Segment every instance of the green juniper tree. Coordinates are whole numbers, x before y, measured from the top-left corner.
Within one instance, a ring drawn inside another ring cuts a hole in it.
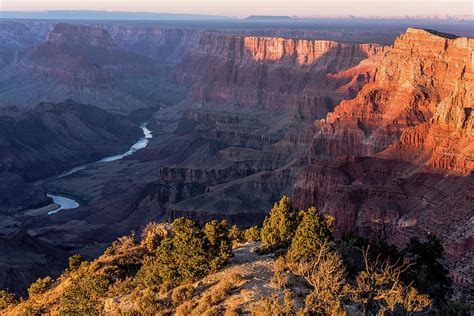
[[[221,267],[228,259],[232,257],[232,242],[229,236],[229,226],[228,222],[224,220],[219,222],[220,221],[213,220],[213,221],[206,223],[203,230],[208,242],[209,246],[209,250],[211,258],[210,261],[211,270],[215,271]]]
[[[244,231],[244,237],[245,241],[250,242],[260,241],[260,235],[261,231],[258,226],[252,226]]]
[[[334,218],[320,213],[313,207],[302,213],[302,219],[300,224],[299,224],[289,250],[293,255],[305,260],[312,260],[317,253],[322,244],[332,240]]]
[[[197,223],[191,219],[179,218],[172,223],[172,227],[173,237],[168,237],[163,239],[155,251],[154,254],[146,257],[142,266],[137,275],[137,280],[150,289],[155,290],[177,285],[184,280],[189,280],[202,277],[222,267],[232,255],[232,247],[231,242],[228,236],[229,227],[226,221],[212,221],[206,225],[202,230]]]
[[[284,195],[281,200],[273,205],[274,206],[267,217],[265,218],[261,232],[261,240],[266,246],[285,245],[289,245],[295,233],[298,223],[298,215],[292,205],[291,200]]]

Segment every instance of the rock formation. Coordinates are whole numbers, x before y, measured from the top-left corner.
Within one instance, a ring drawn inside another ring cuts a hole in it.
[[[191,95],[205,102],[228,103],[246,106],[253,106],[272,111],[299,112],[305,118],[322,118],[342,99],[353,97],[358,90],[370,77],[371,69],[369,65],[359,68],[357,74],[346,70],[357,65],[363,60],[383,49],[375,44],[347,45],[329,41],[314,41],[264,37],[250,37],[211,33],[204,33],[200,38],[198,47],[188,53],[175,72],[176,80],[191,84]]]
[[[474,46],[474,40],[425,30],[408,29],[406,33],[400,36],[391,48],[386,49],[380,56],[373,80],[362,88],[354,99],[343,101],[325,119],[315,121],[313,141],[303,160],[311,164],[299,173],[294,189],[294,198],[298,207],[317,205],[319,209],[335,215],[337,227],[341,233],[353,230],[367,234],[377,233],[381,226],[390,226],[390,236],[400,244],[409,235],[424,233],[434,233],[442,237],[447,248],[459,253],[461,247],[464,256],[472,252],[472,229],[468,228],[473,209],[472,198],[474,159],[472,99],[474,83],[472,57]],[[464,246],[449,246],[453,243]]]
[[[151,76],[157,73],[153,62],[147,57],[123,50],[116,47],[110,35],[106,30],[92,26],[57,23],[45,40],[28,47],[24,53],[9,64],[2,72],[0,79],[2,86],[0,90],[0,98],[2,102],[24,108],[32,108],[38,101],[61,102],[68,98],[72,98],[81,103],[93,104],[116,111],[129,112],[146,105],[143,101],[139,101],[132,92],[135,87],[125,89],[120,87],[120,79],[141,76]]]

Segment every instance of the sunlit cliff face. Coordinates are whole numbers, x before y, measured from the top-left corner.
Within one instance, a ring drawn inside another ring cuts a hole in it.
[[[378,153],[387,158],[401,157],[405,160],[422,164],[435,168],[468,175],[474,170],[473,119],[472,110],[474,78],[472,67],[472,57],[474,44],[470,38],[456,38],[444,34],[422,30],[410,29],[397,39],[392,48],[385,51],[376,70],[375,80],[364,87],[355,99],[343,101],[327,118],[326,122],[342,130],[351,131],[353,138],[358,138],[367,149],[365,155],[371,155]],[[354,154],[348,151],[349,146],[341,146],[339,154]]]
[[[351,51],[366,57],[370,57],[377,51],[377,47],[373,45],[360,45],[357,47],[346,45],[331,41],[315,40],[297,40],[280,38],[260,37],[245,37],[243,40],[246,53],[255,61],[261,62],[265,61],[268,62],[286,60],[291,61],[303,66],[307,66],[315,64],[321,57],[329,53],[348,53]]]

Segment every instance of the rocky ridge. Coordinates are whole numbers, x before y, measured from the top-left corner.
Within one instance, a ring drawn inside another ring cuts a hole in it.
[[[472,252],[472,229],[465,229],[472,217],[472,197],[474,161],[472,100],[473,72],[472,56],[474,47],[472,39],[453,36],[426,30],[408,29],[406,33],[398,38],[393,46],[382,53],[375,71],[374,80],[364,86],[354,99],[343,101],[324,119],[315,121],[313,126],[314,138],[304,160],[311,163],[299,173],[294,189],[295,203],[300,207],[315,206],[336,216],[336,225],[340,232],[355,230],[365,234],[376,233],[380,222],[390,226],[392,238],[402,243],[405,238],[413,234],[434,233],[442,237],[447,249],[456,248],[459,258]],[[463,231],[463,250],[459,251],[459,237],[456,231]]]

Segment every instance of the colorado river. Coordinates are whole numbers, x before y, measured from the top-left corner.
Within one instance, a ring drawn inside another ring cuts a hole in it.
[[[106,157],[98,161],[91,163],[75,167],[66,172],[62,173],[54,178],[48,179],[48,181],[62,178],[76,173],[87,168],[88,167],[95,164],[104,163],[120,160],[135,153],[137,151],[144,148],[148,145],[149,141],[153,136],[151,131],[147,127],[148,123],[142,123],[139,127],[143,130],[144,137],[139,140],[131,146],[129,150],[124,153],[112,156]],[[55,209],[48,212],[47,215],[52,215],[62,210],[73,209],[79,207],[80,205],[78,202],[70,198],[65,197],[49,193],[46,195],[52,199],[54,203],[60,206]]]

